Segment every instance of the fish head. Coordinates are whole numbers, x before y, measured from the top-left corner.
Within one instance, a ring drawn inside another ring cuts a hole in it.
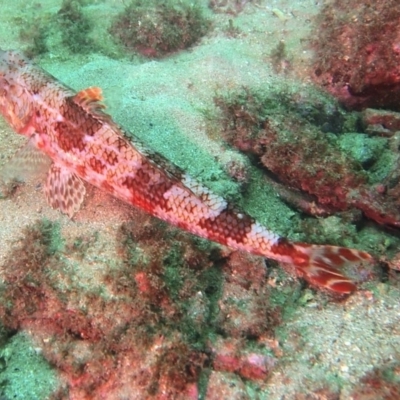
[[[23,55],[15,51],[5,51],[0,49],[0,112],[6,120],[16,132],[23,134],[30,135],[32,131],[26,128],[31,118],[32,110],[29,89],[29,75],[26,70],[29,63]]]

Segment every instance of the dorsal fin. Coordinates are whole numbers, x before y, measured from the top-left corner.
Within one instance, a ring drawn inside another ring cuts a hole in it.
[[[73,97],[73,101],[88,112],[94,113],[104,110],[105,106],[101,101],[103,100],[102,91],[101,87],[89,87],[80,91]]]

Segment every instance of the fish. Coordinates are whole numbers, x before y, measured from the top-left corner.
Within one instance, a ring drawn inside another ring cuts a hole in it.
[[[368,252],[342,247],[294,242],[273,232],[208,188],[162,156],[149,148],[139,138],[120,127],[105,110],[101,88],[91,87],[76,92],[17,51],[0,50],[0,112],[15,132],[29,138],[20,158],[31,159],[48,171],[44,189],[44,193],[49,205],[72,218],[79,211],[85,196],[85,184],[89,184],[172,225],[191,233],[234,249],[247,252],[292,266],[297,274],[315,287],[337,295],[348,295],[356,290],[356,284],[340,271],[343,266],[371,262],[372,257]]]

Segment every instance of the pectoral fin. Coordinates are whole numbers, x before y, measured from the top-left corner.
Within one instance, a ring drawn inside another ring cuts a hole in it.
[[[53,164],[50,169],[44,190],[47,201],[52,208],[59,209],[62,213],[66,214],[71,218],[79,210],[84,198],[86,191],[84,184],[77,176],[66,169],[55,164]]]
[[[39,177],[47,172],[52,162],[48,156],[36,148],[32,140],[29,140],[26,145],[19,150],[4,167],[1,171],[0,175],[2,180],[5,182],[13,181],[20,182],[26,182]]]

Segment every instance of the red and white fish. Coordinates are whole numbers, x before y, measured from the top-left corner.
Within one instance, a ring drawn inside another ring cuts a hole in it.
[[[105,112],[100,88],[92,87],[77,93],[15,51],[0,51],[0,112],[16,132],[29,137],[26,153],[39,151],[51,159],[44,192],[49,204],[71,217],[79,210],[85,194],[84,181],[171,224],[197,235],[233,248],[242,250],[293,265],[298,273],[313,285],[341,294],[348,294],[356,289],[355,284],[338,270],[341,266],[371,260],[371,256],[366,252],[340,247],[291,242],[264,227],[247,214],[238,210],[221,197],[215,194],[159,155],[146,148],[138,138],[128,139],[121,128]]]

